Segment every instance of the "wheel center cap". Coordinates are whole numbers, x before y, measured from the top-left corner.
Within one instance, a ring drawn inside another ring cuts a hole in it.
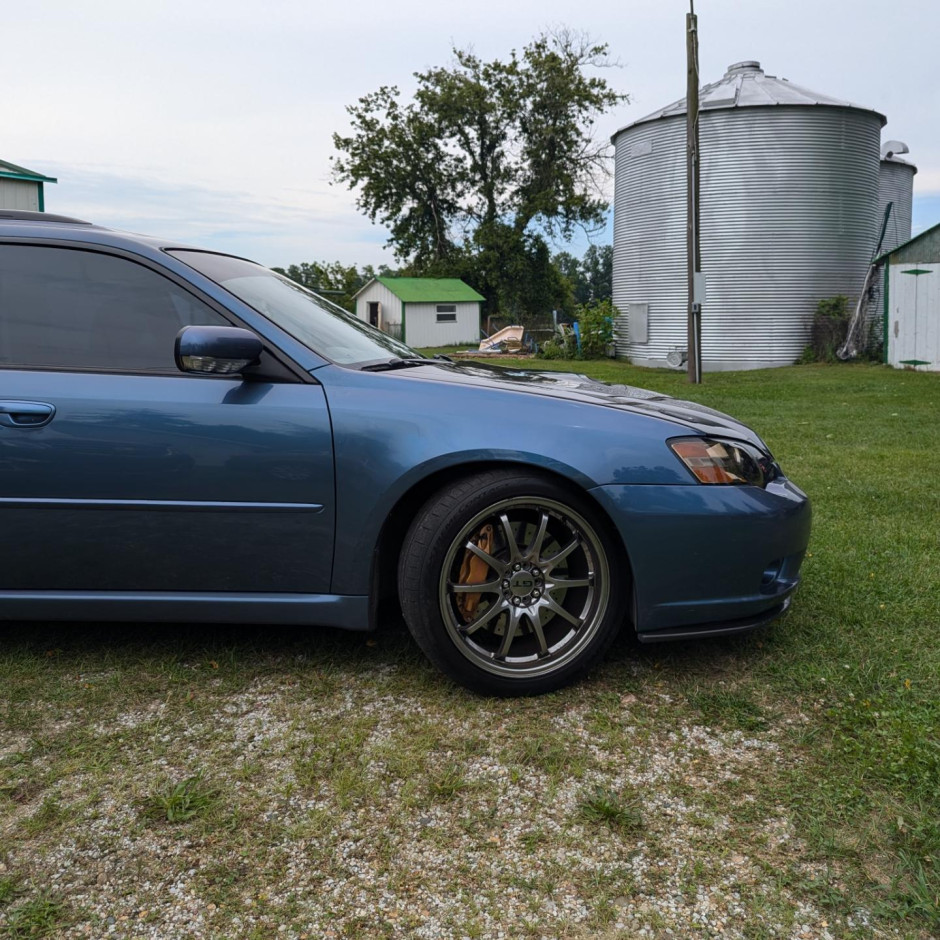
[[[529,595],[539,586],[540,580],[536,575],[529,571],[523,570],[514,573],[510,580],[510,590],[513,595],[519,597],[524,597]]]

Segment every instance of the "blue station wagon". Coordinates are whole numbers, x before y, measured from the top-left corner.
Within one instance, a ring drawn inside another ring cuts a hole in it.
[[[423,356],[299,285],[250,261],[50,215],[4,211],[0,224],[0,618],[316,624],[368,631],[397,608],[426,656],[454,680],[484,694],[518,695],[549,691],[570,682],[596,662],[625,624],[646,641],[730,634],[765,624],[785,611],[796,588],[810,529],[810,505],[754,432],[723,413],[637,388],[600,383],[577,374],[525,371]]]

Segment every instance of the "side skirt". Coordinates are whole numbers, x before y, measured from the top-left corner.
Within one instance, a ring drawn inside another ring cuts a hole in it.
[[[370,631],[368,596],[305,594],[166,592],[108,592],[54,591],[34,592],[0,591],[0,620],[122,621],[204,623],[251,623],[330,626],[357,631]]]

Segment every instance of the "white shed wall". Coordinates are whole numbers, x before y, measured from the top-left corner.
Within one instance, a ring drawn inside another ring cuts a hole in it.
[[[22,180],[0,179],[0,209],[28,211],[39,211],[39,184]]]
[[[480,339],[480,302],[460,302],[452,305],[456,306],[456,320],[449,322],[436,322],[438,303],[408,303],[406,307],[405,330],[405,341],[411,346],[415,348],[463,344],[478,344]],[[448,304],[446,300],[440,304]]]
[[[356,299],[356,316],[365,322],[369,323],[368,306],[369,302],[380,302],[379,328],[400,337],[400,331],[402,304],[400,299],[381,283],[376,281],[365,288]]]
[[[903,262],[891,264],[889,270],[888,301],[888,363],[897,368],[915,368],[919,371],[940,371],[940,264]],[[918,360],[928,364],[913,366],[909,365],[911,360]],[[911,271],[926,272],[916,274]]]

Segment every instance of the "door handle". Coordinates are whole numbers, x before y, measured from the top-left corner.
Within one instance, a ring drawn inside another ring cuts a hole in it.
[[[56,407],[48,403],[28,401],[0,401],[0,426],[19,428],[38,428],[47,425],[55,415]]]

